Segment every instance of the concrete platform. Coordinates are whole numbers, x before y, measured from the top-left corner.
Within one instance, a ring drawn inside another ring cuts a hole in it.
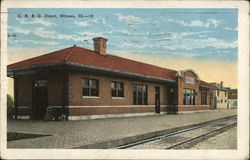
[[[149,136],[151,134],[159,134],[165,131],[173,130],[179,127],[183,127],[196,124],[237,114],[237,109],[231,109],[229,110],[215,110],[203,112],[187,113],[181,113],[177,115],[158,115],[137,117],[117,118],[75,121],[41,121],[19,120],[14,120],[8,121],[7,128],[9,132],[41,133],[53,135],[52,136],[37,138],[12,141],[7,143],[7,148],[79,148],[104,148],[113,147],[113,144],[121,144],[133,140]]]

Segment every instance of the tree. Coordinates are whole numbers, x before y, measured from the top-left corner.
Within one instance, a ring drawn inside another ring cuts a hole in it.
[[[9,119],[13,119],[14,111],[14,101],[12,97],[8,94],[7,95],[7,116]]]

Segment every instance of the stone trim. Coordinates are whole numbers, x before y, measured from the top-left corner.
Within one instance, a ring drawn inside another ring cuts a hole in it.
[[[114,106],[111,105],[109,106],[68,106],[68,108],[119,108],[117,107],[121,108],[134,107],[139,107],[137,108],[144,107],[153,107],[154,109],[155,105],[112,105]],[[167,107],[167,105],[161,105],[161,107]]]
[[[17,119],[24,119],[25,120],[26,119],[30,119],[30,116],[19,116],[18,114]]]
[[[124,117],[139,116],[155,115],[159,115],[158,114],[151,112],[147,113],[136,113],[120,114],[111,114],[101,115],[97,115],[81,116],[70,116],[69,115],[68,120],[82,120],[93,119],[108,118],[115,118]]]
[[[16,108],[21,109],[31,108],[29,107],[31,106],[19,106]]]
[[[180,111],[177,113],[181,114],[184,113],[182,114],[186,113],[185,114],[189,113],[193,113],[204,112],[212,112],[214,110],[193,110],[191,111]]]
[[[176,107],[210,107],[210,105],[179,105]]]
[[[48,108],[63,108],[63,106],[48,106]]]

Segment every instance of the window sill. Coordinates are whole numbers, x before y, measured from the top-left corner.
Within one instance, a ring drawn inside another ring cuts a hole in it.
[[[112,97],[112,99],[126,99],[123,97]]]
[[[82,98],[96,98],[96,99],[101,97],[93,96],[82,96]]]

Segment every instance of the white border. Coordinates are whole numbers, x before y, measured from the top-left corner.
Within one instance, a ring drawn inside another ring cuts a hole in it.
[[[15,1],[3,1],[1,7],[1,28],[3,32],[1,32],[1,54],[1,67],[1,135],[1,156],[5,159],[14,158],[23,159],[36,158],[43,159],[47,158],[52,159],[59,159],[57,158],[68,159],[78,158],[85,159],[95,159],[99,158],[104,159],[164,159],[224,159],[248,159],[249,145],[248,147],[249,139],[249,64],[249,14],[248,16],[249,8],[249,3],[246,1],[162,1],[93,1],[46,1],[33,1],[17,0]],[[239,30],[239,48],[238,79],[239,103],[238,122],[238,150],[182,150],[169,150],[165,151],[161,150],[82,150],[78,149],[74,150],[62,149],[55,150],[37,149],[6,149],[6,92],[7,86],[6,69],[7,37],[6,32],[7,8],[16,8],[76,8],[82,7],[89,8],[238,8],[239,14],[238,18],[239,22],[238,28]]]

